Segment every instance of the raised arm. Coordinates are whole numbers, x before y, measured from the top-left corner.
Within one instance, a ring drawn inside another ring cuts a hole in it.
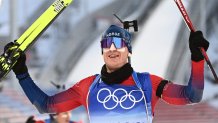
[[[35,105],[37,109],[38,109],[40,113],[49,113],[62,112],[70,110],[83,104],[85,103],[81,101],[84,99],[82,98],[87,98],[83,96],[84,89],[82,88],[85,86],[78,86],[81,84],[79,83],[67,90],[63,92],[56,94],[52,96],[49,96],[42,91],[33,81],[28,73],[28,71],[27,67],[25,63],[26,59],[26,57],[24,53],[23,52],[15,65],[12,69],[19,81],[19,82],[25,93],[33,105]],[[8,43],[10,44],[6,45],[5,50],[9,47],[12,43]],[[85,82],[80,82],[83,83]]]
[[[196,32],[191,32],[189,40],[189,47],[190,47],[192,63],[191,64],[191,73],[188,85],[183,85],[173,84],[173,82],[163,80],[159,83],[158,84],[156,92],[156,95],[160,97],[165,101],[168,103],[177,105],[181,105],[195,103],[200,102],[202,98],[204,86],[204,59],[199,49],[199,47],[203,47],[205,50],[205,52],[208,48],[209,44],[204,38],[202,32],[198,31]]]
[[[167,83],[163,89],[162,95],[161,98],[168,103],[177,105],[181,105],[195,103],[200,102],[202,98],[204,86],[204,60],[197,62],[192,61],[192,66],[191,75],[187,86],[174,84],[171,82]]]
[[[39,112],[42,113],[55,113],[68,111],[73,109],[81,105],[82,103],[81,98],[82,100],[82,96],[80,90],[81,89],[77,86],[74,86],[67,90],[59,93],[52,96],[49,96],[45,93],[35,84],[27,72],[23,74],[17,75],[17,77],[19,80],[19,82],[23,90],[33,105],[35,105]]]

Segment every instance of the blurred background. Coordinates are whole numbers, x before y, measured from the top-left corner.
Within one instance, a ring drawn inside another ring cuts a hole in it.
[[[133,33],[133,39],[132,43],[133,47],[132,61],[132,65],[135,71],[146,72],[160,76],[170,80],[178,84],[187,84],[190,74],[190,52],[188,46],[189,31],[183,20],[179,11],[173,0],[75,0],[49,27],[31,48],[26,52],[27,56],[27,63],[30,75],[38,86],[49,95],[53,95],[59,91],[51,82],[55,83],[59,85],[64,85],[67,89],[77,82],[86,77],[99,73],[104,63],[102,58],[100,46],[100,38],[104,30],[112,24],[123,25],[112,14],[117,14],[122,20],[129,21],[137,19],[139,24],[139,32]],[[154,123],[206,123],[217,123],[218,119],[218,83],[214,81],[212,74],[205,64],[205,88],[202,102],[193,106],[174,106],[168,105],[161,101],[156,105]],[[3,53],[3,48],[7,43],[16,40],[55,0],[0,0],[0,52]],[[24,94],[12,72],[0,83],[0,123],[24,123],[29,116],[33,115],[38,119],[45,119],[49,117],[47,114],[39,114]],[[209,57],[216,72],[218,73],[218,18],[217,14],[218,8],[218,0],[182,0],[196,29],[202,31],[210,43],[210,46],[207,52]],[[84,107],[80,107],[72,111],[71,119],[75,121],[80,121],[84,123],[88,123],[88,119]]]

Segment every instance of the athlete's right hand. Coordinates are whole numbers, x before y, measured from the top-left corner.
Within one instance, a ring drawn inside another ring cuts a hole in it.
[[[22,52],[16,63],[13,67],[12,69],[15,74],[17,75],[21,74],[28,73],[28,69],[26,65],[26,56],[24,52]]]
[[[23,74],[28,72],[28,70],[25,61],[26,63],[26,56],[24,52],[21,52],[20,56],[17,60],[17,61],[13,67],[12,69],[16,76],[17,75]],[[9,48],[11,48],[14,44],[14,42],[12,42],[8,43],[4,48],[4,51],[9,50],[9,55],[11,52]]]

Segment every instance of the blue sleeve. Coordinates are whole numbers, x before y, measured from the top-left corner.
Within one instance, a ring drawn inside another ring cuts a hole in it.
[[[42,91],[33,81],[28,73],[24,73],[26,74],[18,75],[17,76],[19,82],[25,93],[33,105],[35,105],[37,109],[38,109],[40,113],[55,113],[68,111],[73,109],[81,105],[84,99],[80,97],[82,97],[83,93],[81,90],[82,84],[81,86],[77,86],[81,84],[78,84],[64,91],[58,93],[51,96],[49,96]]]
[[[52,113],[52,111],[49,111],[47,107],[47,104],[46,104],[49,100],[49,96],[42,91],[33,81],[29,74],[30,73],[27,73],[19,75],[16,76],[19,81],[20,84],[27,97],[28,97],[32,104],[36,106],[36,107],[39,111],[41,113]]]

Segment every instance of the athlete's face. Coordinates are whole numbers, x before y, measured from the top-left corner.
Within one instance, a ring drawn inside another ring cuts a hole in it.
[[[103,55],[104,61],[106,65],[107,69],[107,72],[112,72],[120,68],[128,62],[128,53],[129,55],[128,48],[126,46],[121,48],[117,49],[113,43],[112,43],[110,47],[111,48],[103,48]]]
[[[71,116],[70,112],[61,112],[63,113],[58,113],[56,117],[57,122],[60,123],[69,123],[70,122],[70,118]]]

